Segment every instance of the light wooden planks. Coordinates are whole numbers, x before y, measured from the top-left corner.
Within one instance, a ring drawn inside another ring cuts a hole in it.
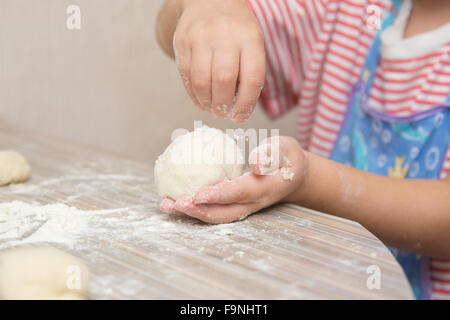
[[[386,247],[375,237],[356,223],[291,205],[276,206],[262,211],[243,221],[223,226],[210,226],[191,219],[162,214],[157,207],[159,201],[153,186],[152,165],[134,162],[115,155],[17,129],[0,122],[0,149],[12,149],[22,152],[30,161],[32,168],[32,179],[22,186],[10,186],[0,189],[0,202],[7,203],[16,200],[28,203],[36,202],[42,205],[60,203],[83,210],[103,210],[89,212],[93,221],[72,246],[50,241],[46,244],[54,245],[81,257],[89,264],[93,274],[90,292],[91,299],[344,299],[411,299],[412,294],[404,274]],[[368,275],[366,271],[370,265],[379,265],[381,272],[381,290],[369,290],[366,285]],[[0,240],[1,249],[22,244],[14,239]],[[219,235],[224,228],[233,230],[231,235]],[[43,245],[37,241],[26,245]]]

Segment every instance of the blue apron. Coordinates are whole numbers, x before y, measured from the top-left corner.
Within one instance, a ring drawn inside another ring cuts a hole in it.
[[[396,117],[377,111],[370,107],[368,103],[370,91],[375,77],[375,73],[380,59],[381,33],[392,24],[401,4],[401,0],[394,0],[394,9],[383,22],[382,27],[376,36],[368,55],[359,80],[352,90],[344,121],[330,158],[335,161],[369,172],[394,178],[429,179],[439,179],[444,160],[447,152],[450,136],[450,93],[446,103],[408,117]],[[431,299],[431,284],[429,270],[429,258],[416,254],[395,249],[390,249],[403,269],[409,281],[417,299]]]

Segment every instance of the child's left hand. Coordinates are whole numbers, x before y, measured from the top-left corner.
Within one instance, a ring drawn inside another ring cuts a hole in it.
[[[243,219],[249,215],[273,204],[285,201],[294,191],[298,190],[304,181],[308,167],[307,158],[296,140],[289,137],[277,137],[268,140],[252,151],[249,157],[250,168],[252,172],[239,177],[229,182],[225,182],[209,187],[202,188],[193,195],[184,197],[177,200],[165,199],[160,203],[160,208],[163,212],[190,216],[208,223],[226,223]],[[271,146],[274,143],[279,143],[279,160],[275,168],[269,163]]]

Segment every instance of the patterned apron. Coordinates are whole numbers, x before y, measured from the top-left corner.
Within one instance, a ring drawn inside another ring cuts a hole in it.
[[[335,161],[349,165],[355,168],[377,174],[394,178],[429,179],[439,179],[447,151],[450,138],[450,93],[446,103],[408,117],[398,117],[374,110],[368,103],[370,91],[374,80],[375,72],[379,62],[381,42],[380,35],[386,28],[392,24],[401,4],[401,0],[394,0],[394,9],[383,22],[381,29],[376,36],[368,55],[359,80],[352,90],[344,121],[330,158]],[[391,248],[393,254],[402,267],[409,281],[417,299],[431,299],[431,284],[429,270],[429,258],[420,255]]]

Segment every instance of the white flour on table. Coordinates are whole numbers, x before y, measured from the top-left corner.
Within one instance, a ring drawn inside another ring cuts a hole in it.
[[[213,244],[217,250],[226,249],[231,244],[228,238],[232,232],[232,228],[218,225],[206,225],[193,220],[155,212],[155,204],[134,206],[108,210],[82,210],[60,203],[45,205],[37,203],[28,203],[20,201],[0,203],[0,250],[25,245],[50,245],[77,252],[89,252],[85,258],[92,263],[98,259],[96,251],[106,243],[100,241],[107,239],[127,243],[133,246],[151,246],[160,249],[160,263],[169,260],[172,251],[187,250],[183,245],[171,239],[180,239],[193,238],[192,246]],[[120,276],[112,276],[107,273],[96,274],[92,287],[98,296],[107,296],[113,294],[131,296],[146,288],[137,281]],[[105,245],[111,246],[111,242]]]
[[[98,235],[111,237],[120,240],[130,240],[137,237],[142,237],[150,240],[163,234],[182,233],[198,232],[203,230],[202,237],[209,233],[209,240],[222,238],[233,233],[232,228],[216,225],[200,225],[194,221],[188,221],[161,213],[143,212],[145,208],[152,209],[155,205],[142,205],[106,210],[82,210],[60,203],[45,205],[34,203],[27,203],[18,201],[0,203],[0,249],[16,245],[36,243],[55,243],[71,248],[82,246],[86,237]]]
[[[261,261],[265,260],[264,244],[258,227],[247,220],[225,225],[208,225],[194,219],[161,213],[159,209],[159,199],[153,189],[151,179],[132,171],[118,172],[107,164],[102,165],[95,163],[73,163],[63,170],[63,175],[33,181],[20,185],[11,185],[1,190],[0,199],[13,199],[17,201],[7,200],[0,204],[0,251],[14,247],[51,245],[79,256],[91,266],[93,274],[90,291],[94,298],[118,298],[142,296],[154,296],[167,298],[163,292],[152,292],[152,288],[141,284],[162,279],[178,279],[181,275],[173,266],[188,258],[220,262],[227,265],[241,262],[242,258]],[[146,253],[151,251],[152,262],[146,259],[140,260],[141,255],[135,252]],[[259,263],[253,267],[264,272],[264,266]],[[144,274],[134,274],[145,267],[149,270]],[[283,240],[272,238],[272,247]],[[99,165],[103,173],[96,173]],[[144,266],[135,268],[134,262]]]

